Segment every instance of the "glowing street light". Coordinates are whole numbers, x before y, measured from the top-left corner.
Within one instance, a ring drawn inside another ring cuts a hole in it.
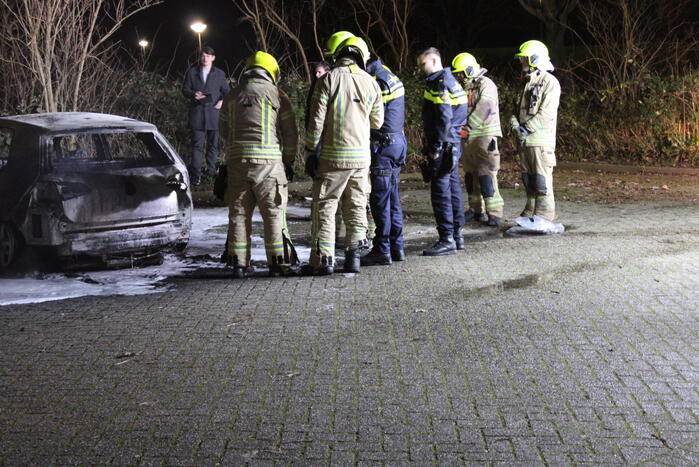
[[[207,25],[201,22],[196,22],[192,24],[191,23],[190,28],[196,33],[197,33],[198,38],[199,50],[201,51],[202,46],[201,43],[201,34],[206,30],[207,26]]]
[[[141,48],[144,55],[145,55],[145,50],[149,43],[147,40],[143,39],[141,39],[138,43],[138,44]]]

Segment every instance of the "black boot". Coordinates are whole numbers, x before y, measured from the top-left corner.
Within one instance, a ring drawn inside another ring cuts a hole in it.
[[[284,275],[283,260],[283,256],[272,257],[272,261],[269,267],[269,277],[276,277]]]
[[[237,265],[233,267],[233,277],[239,279],[241,279],[245,277],[246,269],[244,266],[239,266]]]
[[[465,243],[464,236],[460,233],[454,235],[454,239],[456,250],[464,250],[465,248]]]
[[[489,215],[487,220],[485,224],[492,227],[498,227],[502,221],[502,218],[497,216],[491,215]]]
[[[244,278],[247,268],[239,263],[237,255],[232,255],[228,254],[226,264],[233,268],[233,278]]]
[[[382,253],[374,248],[373,247],[369,253],[361,257],[360,263],[362,266],[385,265],[392,265],[392,260],[391,255],[387,253]]]
[[[456,254],[456,244],[452,236],[447,238],[441,238],[431,247],[427,249],[423,250],[423,256],[438,256]]]
[[[322,256],[320,266],[314,267],[309,264],[303,265],[301,268],[301,274],[305,276],[310,276],[315,275],[319,276],[330,275],[334,273],[333,260],[333,256]]]
[[[346,249],[345,253],[344,272],[349,273],[358,273],[360,269],[360,253],[358,248]]]
[[[464,214],[466,223],[473,222],[485,222],[488,220],[488,216],[484,213],[478,213],[472,210],[473,209],[468,209]]]
[[[405,261],[406,257],[403,249],[392,249],[391,252],[391,257],[392,261],[400,262]]]

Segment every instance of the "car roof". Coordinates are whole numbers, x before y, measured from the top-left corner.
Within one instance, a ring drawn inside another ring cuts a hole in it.
[[[107,114],[84,112],[58,112],[54,113],[42,113],[0,117],[0,126],[8,126],[18,128],[32,127],[47,132],[61,132],[74,130],[111,129],[149,130],[153,131],[157,129],[153,124],[121,116]]]

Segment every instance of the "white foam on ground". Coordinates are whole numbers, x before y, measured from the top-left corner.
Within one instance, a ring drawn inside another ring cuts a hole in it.
[[[138,295],[165,291],[170,287],[161,283],[166,278],[199,268],[217,268],[225,266],[218,259],[224,250],[227,233],[228,219],[228,208],[205,208],[193,210],[192,227],[189,243],[183,259],[174,255],[166,255],[162,265],[139,268],[89,272],[75,275],[51,274],[35,277],[14,278],[0,279],[0,305],[35,303],[86,296],[129,295]],[[252,261],[266,261],[263,238],[257,236],[252,236]],[[289,206],[289,217],[304,218],[310,217],[310,209],[296,206]],[[297,251],[300,257],[304,259],[308,257],[309,249],[296,245]],[[257,210],[253,217],[253,222],[259,223],[263,222]]]

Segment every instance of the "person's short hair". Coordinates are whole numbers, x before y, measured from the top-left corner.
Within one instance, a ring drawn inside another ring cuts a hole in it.
[[[209,55],[215,55],[214,49],[210,46],[207,45],[202,47],[201,52],[206,54]]]
[[[438,49],[434,47],[428,47],[417,56],[421,57],[431,55],[435,55],[441,58],[441,55]]]
[[[320,62],[316,62],[313,67],[314,71],[317,68],[322,67],[326,72],[330,70],[330,68],[331,68],[329,63],[325,61],[318,61]]]

